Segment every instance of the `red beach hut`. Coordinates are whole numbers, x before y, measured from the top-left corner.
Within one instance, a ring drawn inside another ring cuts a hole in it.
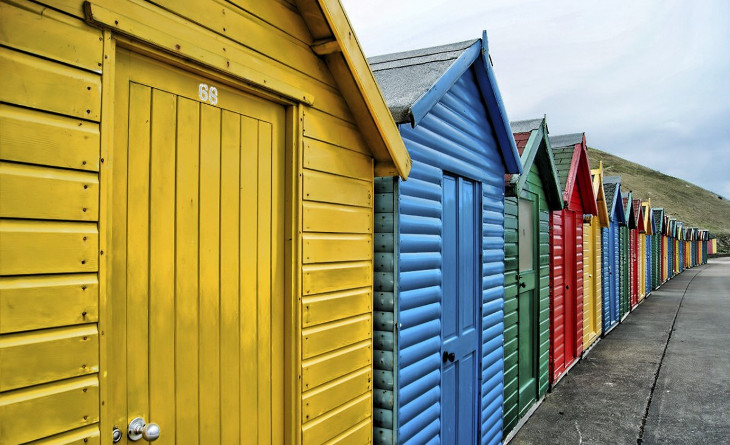
[[[641,246],[640,237],[640,233],[645,232],[643,212],[640,199],[632,199],[631,204],[636,220],[636,229],[632,229],[630,235],[630,251],[631,259],[630,266],[632,270],[630,305],[631,310],[635,309],[638,305],[639,301],[640,286],[640,282],[643,278],[641,271],[640,250]]]
[[[550,319],[550,385],[555,385],[577,361],[582,352],[583,340],[583,288],[583,214],[597,215],[597,205],[593,191],[584,133],[550,137],[556,167],[563,191],[564,209],[552,211],[550,215],[551,236]]]

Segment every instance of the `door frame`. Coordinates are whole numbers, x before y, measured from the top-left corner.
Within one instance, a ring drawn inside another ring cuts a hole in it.
[[[478,311],[476,319],[477,343],[476,352],[478,361],[477,364],[477,377],[475,395],[475,423],[476,427],[475,437],[481,437],[481,422],[479,421],[482,409],[481,402],[482,366],[482,318],[483,294],[481,289],[481,285],[483,262],[483,243],[484,233],[482,229],[483,197],[483,186],[482,181],[464,174],[442,169],[441,184],[443,190],[443,177],[448,175],[457,179],[457,185],[459,178],[471,181],[475,184],[475,227],[478,228],[478,241],[475,246],[477,250],[477,267],[475,279],[477,288],[479,292],[477,303]],[[443,326],[439,334],[441,343],[440,354],[443,354]],[[442,362],[439,373],[439,388],[442,384],[441,375],[443,371],[443,364]],[[442,425],[439,431],[439,436],[442,437],[443,425],[443,420],[440,411],[439,415]],[[441,223],[443,235],[443,214]],[[442,311],[441,318],[444,316]]]
[[[242,93],[263,98],[284,107],[285,115],[283,172],[284,176],[284,238],[282,242],[284,246],[284,352],[284,439],[289,443],[297,444],[301,440],[297,426],[301,424],[301,413],[299,403],[300,385],[297,369],[297,361],[301,348],[301,337],[295,333],[300,329],[298,300],[293,296],[300,294],[301,240],[297,235],[301,228],[301,186],[298,178],[301,167],[299,156],[302,139],[300,124],[304,109],[302,103],[293,101],[220,72],[212,67],[191,61],[187,61],[166,51],[130,37],[122,35],[105,28],[103,32],[103,46],[101,108],[102,116],[100,127],[101,138],[99,172],[100,200],[98,229],[99,233],[98,271],[99,289],[99,380],[100,438],[102,444],[110,444],[113,425],[112,410],[109,402],[110,388],[109,374],[111,332],[113,332],[111,307],[109,297],[112,292],[112,282],[109,276],[114,256],[110,249],[112,236],[113,204],[113,165],[115,130],[115,95],[117,64],[116,48],[122,48],[136,55],[156,60],[172,67],[225,85]],[[115,425],[124,431],[128,425]]]
[[[534,276],[534,287],[530,290],[534,299],[534,307],[531,316],[535,326],[532,340],[534,345],[533,352],[533,369],[535,377],[535,398],[532,404],[540,400],[539,365],[540,352],[539,348],[540,326],[539,318],[540,308],[540,282],[541,278],[540,273],[540,225],[539,221],[540,217],[540,198],[538,194],[525,190],[523,190],[517,200],[523,200],[531,202],[532,208],[532,219],[531,223],[533,227],[532,247],[532,269]],[[520,382],[519,363],[518,365],[518,417],[522,411],[520,396]],[[521,272],[518,259],[517,269],[518,285],[521,285]],[[518,231],[520,226],[519,203],[518,201]],[[521,293],[518,286],[518,314],[519,314],[519,294]],[[519,326],[518,328],[518,352],[519,350]],[[518,255],[520,239],[518,233]]]
[[[583,248],[582,243],[579,247],[576,242],[577,238],[577,226],[578,222],[576,217],[577,213],[566,208],[564,215],[563,225],[564,249],[564,303],[563,321],[564,331],[564,353],[563,357],[564,365],[564,375],[578,357],[577,346],[578,341],[577,326],[577,250]],[[571,359],[569,364],[567,359],[569,352]],[[572,249],[572,255],[568,255],[569,249]],[[568,310],[570,302],[570,315]],[[582,224],[582,215],[580,224]]]

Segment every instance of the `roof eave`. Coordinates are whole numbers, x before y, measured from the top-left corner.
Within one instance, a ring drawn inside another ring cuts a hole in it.
[[[318,54],[324,59],[341,91],[357,122],[363,137],[373,152],[376,176],[399,176],[406,180],[410,171],[412,162],[395,122],[374,77],[346,14],[339,0],[298,0],[297,4],[310,30],[318,30],[312,34],[320,38],[325,27],[329,27],[330,34],[326,53]]]
[[[585,214],[598,215],[598,210],[596,200],[593,190],[592,182],[590,174],[590,167],[588,161],[584,134],[583,142],[574,146],[574,152],[566,184],[566,189],[563,193],[563,198],[566,204],[568,203],[575,187],[579,187],[583,208]]]
[[[413,127],[417,126],[423,117],[427,115],[446,93],[476,61],[481,65],[475,71],[478,86],[489,117],[494,128],[497,140],[505,167],[505,173],[512,174],[522,174],[522,167],[516,144],[514,140],[507,115],[489,59],[486,30],[481,38],[464,51],[431,88],[425,93],[409,108],[409,119]]]
[[[603,185],[603,176],[602,163],[599,169],[595,169],[595,173],[590,173],[596,176],[593,178],[593,186],[596,202],[598,212],[599,222],[601,226],[606,228],[609,227],[609,219],[607,203]]]
[[[617,195],[614,202],[614,208],[619,210],[618,211],[617,219],[620,225],[627,225],[627,219],[625,210],[622,201],[620,189],[620,183],[618,183],[615,192]]]
[[[462,53],[430,88],[414,102],[408,110],[408,118],[412,127],[416,127],[420,122],[433,108],[472,65],[479,56],[482,45],[478,40],[470,46]]]
[[[528,174],[534,163],[538,162],[543,182],[545,185],[545,194],[550,210],[558,210],[563,208],[564,204],[559,177],[549,141],[546,121],[543,119],[541,125],[535,130],[533,130],[523,152],[521,161],[523,173],[518,176],[517,193],[519,194],[526,183],[528,178]]]
[[[483,32],[481,41],[482,45],[480,59],[484,69],[482,70],[477,70],[477,78],[487,110],[493,124],[507,173],[522,174],[522,167],[516,144],[514,140],[506,111],[496,79],[489,55],[487,34],[485,29]],[[485,80],[482,74],[486,74]]]

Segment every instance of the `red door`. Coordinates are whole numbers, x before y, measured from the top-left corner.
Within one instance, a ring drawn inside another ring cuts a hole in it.
[[[566,370],[572,363],[576,356],[576,346],[577,306],[576,301],[577,279],[576,221],[573,212],[567,212],[564,216],[564,236],[565,250],[564,269],[565,273],[564,308],[563,329],[564,333],[564,361]]]
[[[631,263],[631,284],[630,303],[632,310],[638,303],[638,230],[632,230],[630,238],[631,243],[630,247]]]
[[[574,293],[575,303],[575,319],[572,327],[575,332],[575,342],[573,345],[573,357],[576,358],[580,356],[583,350],[583,280],[584,276],[583,249],[583,216],[582,212],[574,213],[575,229],[575,234],[573,238],[576,247],[575,262],[576,266],[575,279],[575,289]]]

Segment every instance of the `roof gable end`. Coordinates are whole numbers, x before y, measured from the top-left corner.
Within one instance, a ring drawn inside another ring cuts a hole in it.
[[[634,211],[636,222],[636,227],[639,232],[645,232],[645,222],[642,208],[640,199],[633,199],[631,203],[632,207]]]
[[[580,195],[584,214],[598,215],[598,211],[593,188],[584,133],[575,133],[577,134],[562,135],[548,138],[552,147],[558,172],[563,190],[563,200],[567,206],[569,202],[576,186]]]
[[[591,169],[590,171],[592,176],[593,190],[598,212],[599,222],[602,227],[609,227],[609,220],[607,202],[604,190],[603,181],[603,170],[602,161],[600,161],[598,169]]]
[[[511,176],[510,185],[515,195],[519,195],[526,183],[532,166],[537,164],[550,210],[558,210],[563,208],[564,204],[560,183],[549,141],[547,124],[545,118],[509,123],[514,132],[515,141],[519,140],[518,135],[530,134],[520,154],[523,174]]]
[[[314,39],[312,50],[324,60],[339,87],[340,91],[355,117],[363,137],[373,153],[375,160],[375,173],[379,176],[389,176],[398,175],[405,179],[408,175],[412,162],[370,68],[343,7],[339,0],[297,0],[296,4]]]
[[[415,128],[422,120],[465,73],[473,67],[481,97],[494,130],[503,162],[507,173],[521,173],[521,162],[489,57],[486,32],[483,32],[482,38],[474,40],[447,45],[374,57],[369,60],[375,76],[380,84],[386,100],[395,121],[400,124],[408,123]]]
[[[623,204],[626,217],[626,222],[629,229],[637,229],[637,220],[633,205],[633,195],[631,191],[621,194]]]
[[[610,176],[612,177],[604,176],[604,189],[607,200],[607,207],[609,210],[609,216],[611,219],[615,218],[619,225],[626,225],[626,216],[621,196],[620,177],[616,176]]]

